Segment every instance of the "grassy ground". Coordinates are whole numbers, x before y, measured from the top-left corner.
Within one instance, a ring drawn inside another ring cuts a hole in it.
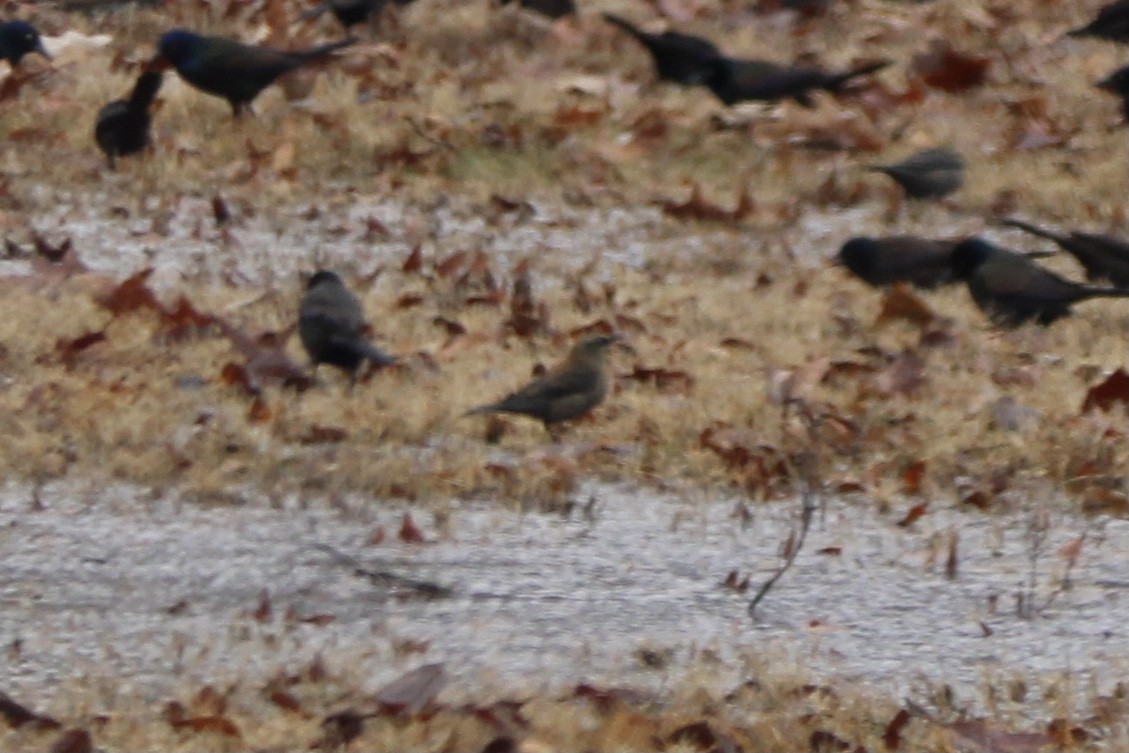
[[[1109,412],[1080,410],[1089,389],[1125,362],[1126,305],[1095,301],[1048,330],[993,331],[959,287],[918,299],[885,298],[823,262],[849,234],[905,230],[938,235],[978,231],[997,215],[1014,213],[1069,227],[1123,228],[1126,223],[1126,137],[1117,102],[1090,86],[1122,61],[1110,45],[1060,39],[1062,32],[1092,16],[1096,4],[844,1],[814,20],[751,12],[741,3],[672,3],[689,17],[677,26],[708,35],[729,51],[784,60],[813,55],[830,67],[879,56],[897,61],[865,92],[807,110],[790,104],[725,110],[706,93],[657,85],[642,50],[598,19],[598,8],[651,19],[648,5],[610,0],[558,25],[478,3],[421,0],[319,73],[268,90],[256,103],[257,116],[233,123],[226,104],[168,79],[157,108],[154,153],[109,175],[91,140],[93,112],[125,91],[162,30],[177,25],[291,45],[339,35],[331,19],[291,27],[299,2],[200,2],[82,14],[9,3],[48,34],[110,35],[104,47],[58,44],[54,64],[29,57],[23,73],[10,75],[0,125],[10,142],[0,164],[0,228],[20,246],[50,217],[53,242],[68,234],[59,206],[92,208],[110,223],[147,219],[147,242],[159,247],[167,227],[194,223],[214,252],[272,259],[269,240],[233,244],[212,217],[183,209],[220,195],[238,218],[340,217],[364,202],[395,201],[403,218],[368,232],[421,250],[421,264],[409,264],[407,251],[363,263],[338,255],[382,343],[406,362],[354,387],[324,369],[317,384],[299,394],[263,370],[260,390],[231,375],[272,349],[246,344],[261,332],[290,334],[301,284],[296,274],[263,275],[268,285],[240,283],[203,264],[154,286],[168,306],[180,295],[220,320],[198,329],[144,301],[131,311],[114,285],[137,268],[91,271],[69,259],[1,279],[0,424],[8,438],[0,463],[8,477],[101,474],[157,487],[178,486],[206,503],[222,504],[300,489],[315,497],[350,489],[425,503],[461,495],[547,505],[570,496],[579,478],[630,479],[672,488],[743,489],[755,500],[791,494],[804,483],[795,468],[814,455],[820,482],[845,493],[864,493],[883,509],[907,495],[1000,510],[1034,494],[1065,501],[1078,512],[1126,514],[1124,402]],[[534,364],[559,358],[577,332],[603,325],[626,333],[630,344],[611,358],[617,386],[605,405],[553,447],[537,425],[515,418],[492,446],[485,420],[460,415],[527,380]],[[969,158],[968,185],[944,206],[904,207],[889,185],[861,168],[937,144],[952,144]],[[444,235],[429,219],[449,207],[511,237],[529,232],[528,270],[545,317],[527,336],[513,332],[510,293],[519,262],[477,236]],[[671,734],[684,712],[616,704],[575,728],[602,730],[590,738],[547,734],[548,747],[636,747]],[[724,726],[745,750],[816,745],[801,701],[789,694],[788,722],[769,733],[715,699],[677,704]],[[909,63],[939,38],[987,62],[985,84],[949,94],[922,84]],[[821,699],[819,719],[845,720],[830,734],[873,749],[892,712]],[[643,264],[610,262],[583,231],[617,211],[648,218],[622,245],[645,248]],[[440,715],[410,732],[458,749],[483,744],[463,717]],[[342,218],[317,224],[308,257],[366,229]],[[589,699],[570,699],[529,711],[550,720],[592,713]],[[546,253],[547,229],[573,225],[576,254]],[[244,721],[245,743],[265,748],[293,741],[288,725],[250,734]],[[402,729],[358,747],[429,744]],[[281,346],[299,366],[305,362],[295,337]],[[925,735],[911,747],[956,746]],[[1054,268],[1077,277],[1069,260],[1055,260]],[[745,189],[753,203],[734,212]],[[166,748],[176,737],[144,740]]]

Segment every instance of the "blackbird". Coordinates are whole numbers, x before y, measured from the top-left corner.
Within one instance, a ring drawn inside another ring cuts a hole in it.
[[[51,56],[44,46],[39,33],[30,23],[20,20],[14,20],[0,24],[0,58],[6,59],[13,68],[17,66],[25,55],[35,52],[50,60]]]
[[[300,304],[298,328],[300,339],[316,369],[322,362],[345,370],[354,379],[363,361],[368,360],[378,367],[390,366],[397,360],[369,343],[363,333],[365,326],[362,307],[356,296],[349,291],[336,273],[326,270],[319,270],[309,280],[306,292]]]
[[[332,52],[356,42],[356,38],[349,38],[303,50],[289,51],[243,44],[226,38],[202,35],[183,29],[174,29],[163,34],[158,43],[158,53],[153,60],[153,64],[169,64],[176,68],[178,74],[190,84],[205,92],[227,99],[231,105],[234,115],[238,117],[261,91],[282,75],[306,64],[326,58]]]
[[[604,400],[608,391],[608,381],[605,371],[606,352],[609,346],[621,339],[620,335],[594,335],[585,338],[573,346],[565,360],[532,382],[497,402],[475,408],[464,415],[500,412],[522,414],[540,420],[552,436],[554,424],[577,418],[589,412]]]
[[[517,0],[519,5],[523,8],[540,14],[552,19],[557,19],[576,14],[577,10],[574,0]],[[501,5],[508,5],[515,0],[501,0]]]
[[[1079,37],[1089,37],[1124,43],[1129,43],[1129,0],[1114,0],[1101,8],[1096,16],[1090,23],[1068,32],[1068,36]]]
[[[1129,66],[1125,66],[1116,70],[1104,79],[1094,84],[1099,88],[1119,96],[1121,98],[1122,110],[1127,120],[1129,120]]]
[[[1129,286],[1129,242],[1108,235],[1071,231],[1068,235],[1052,232],[1019,220],[1009,219],[1001,221],[1003,225],[1018,228],[1032,234],[1052,241],[1076,258],[1085,270],[1088,280],[1107,280],[1118,286]]]
[[[703,85],[711,74],[715,61],[722,57],[721,51],[711,42],[703,38],[669,30],[661,33],[645,32],[624,19],[611,13],[604,13],[602,18],[631,35],[645,47],[651,55],[659,79],[685,86]]]
[[[917,287],[929,289],[955,281],[951,266],[951,252],[962,239],[930,239],[906,235],[897,235],[880,238],[864,237],[853,237],[843,244],[835,258],[836,262],[871,286],[878,287],[901,282],[908,282]]]
[[[117,157],[130,155],[143,151],[149,144],[150,113],[149,108],[161,85],[163,76],[160,71],[145,71],[138,78],[128,99],[114,100],[102,107],[97,116],[94,133],[96,143],[107,158],[110,169],[114,169]]]
[[[1029,258],[974,237],[964,241],[952,251],[952,265],[954,276],[966,282],[975,304],[996,324],[1005,327],[1016,327],[1027,321],[1034,320],[1043,325],[1047,325],[1071,313],[1070,305],[1093,297],[1129,297],[1129,288],[1099,288],[1082,285],[1065,279],[1037,265]]]
[[[854,79],[877,71],[890,65],[890,61],[872,62],[844,72],[829,72],[815,66],[801,65],[789,66],[762,60],[742,60],[721,55],[711,62],[705,84],[726,106],[745,101],[774,101],[789,98],[808,108],[813,105],[812,91],[825,90],[834,94],[842,92],[848,83]]]
[[[300,18],[304,20],[314,19],[328,11],[332,12],[336,19],[347,29],[377,16],[389,2],[402,6],[407,5],[414,0],[325,0],[302,14]]]
[[[900,162],[887,165],[871,165],[869,170],[886,174],[901,186],[909,198],[918,199],[942,198],[958,190],[963,183],[964,162],[962,157],[953,150],[942,148],[934,148],[919,152]]]

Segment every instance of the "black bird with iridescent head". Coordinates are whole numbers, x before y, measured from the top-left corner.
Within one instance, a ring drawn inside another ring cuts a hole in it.
[[[647,49],[652,58],[658,79],[685,86],[703,85],[713,69],[714,61],[723,55],[721,51],[710,41],[700,37],[668,30],[661,33],[646,32],[620,17],[610,13],[603,13],[603,19],[628,33]]]
[[[96,143],[107,158],[109,167],[115,170],[117,158],[138,153],[147,148],[150,142],[150,128],[151,118],[149,109],[162,83],[163,75],[158,71],[144,71],[138,78],[128,99],[114,100],[104,106],[97,115],[94,134]]]
[[[1129,43],[1129,0],[1114,0],[1101,8],[1093,20],[1081,27],[1069,31],[1067,35],[1075,37],[1088,37],[1123,43]]]
[[[1006,218],[1001,224],[1020,229],[1037,236],[1050,240],[1074,257],[1084,267],[1088,281],[1107,280],[1117,286],[1129,286],[1129,241],[1103,234],[1073,231],[1068,234],[1053,232],[1020,220]]]
[[[974,237],[959,244],[952,252],[952,268],[955,277],[965,281],[976,305],[998,326],[1013,328],[1031,320],[1047,325],[1071,313],[1070,305],[1087,299],[1101,297],[1129,297],[1129,288],[1100,288],[1083,285],[1063,278],[1035,264],[1030,258]]]
[[[953,193],[963,185],[964,169],[964,161],[960,154],[948,148],[931,148],[919,152],[899,162],[886,165],[871,165],[869,170],[887,175],[902,187],[908,197],[914,199],[942,198]]]
[[[333,52],[356,42],[353,37],[303,50],[290,51],[244,44],[222,37],[201,35],[184,29],[174,29],[163,34],[158,43],[158,52],[152,64],[167,64],[175,67],[180,77],[196,88],[228,100],[236,117],[248,108],[259,93],[282,75],[308,64],[325,59]]]
[[[862,65],[844,72],[830,72],[813,65],[785,65],[763,60],[734,58],[719,55],[710,65],[711,70],[704,83],[724,105],[731,105],[747,101],[761,101],[772,102],[790,98],[807,108],[815,105],[811,95],[818,90],[839,94],[844,92],[849,84],[857,78],[873,73],[890,65],[890,61],[878,61]]]
[[[12,67],[18,66],[23,57],[31,53],[37,53],[50,61],[51,56],[44,45],[38,31],[28,22],[20,20],[14,20],[0,24],[0,58],[7,60]]]
[[[608,393],[609,384],[605,370],[607,349],[622,339],[618,334],[588,336],[573,346],[565,360],[535,380],[497,402],[478,407],[468,411],[465,415],[488,413],[506,413],[521,414],[540,420],[554,438],[553,425],[583,416],[600,404]]]
[[[345,285],[339,275],[329,270],[319,270],[308,281],[307,290],[299,306],[298,330],[301,341],[315,368],[324,363],[340,368],[354,378],[363,362],[367,360],[379,368],[396,364],[396,359],[371,344],[365,336],[365,322],[361,302]]]

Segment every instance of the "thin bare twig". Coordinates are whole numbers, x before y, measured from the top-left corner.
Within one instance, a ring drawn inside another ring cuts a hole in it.
[[[322,544],[313,544],[312,548],[330,555],[338,564],[351,568],[356,576],[366,578],[376,586],[391,588],[402,588],[407,589],[427,598],[448,598],[452,593],[451,589],[434,583],[409,578],[386,571],[369,569],[359,560],[328,545]]]
[[[405,117],[405,119],[419,136],[428,142],[435,146],[448,150],[453,153],[458,153],[458,149],[453,145],[426,132],[420,124],[413,117]]]
[[[801,499],[800,529],[798,535],[787,551],[785,560],[777,570],[760,588],[749,603],[748,610],[749,615],[753,616],[758,605],[784,574],[790,569],[803,545],[815,511],[820,503],[820,491],[822,487],[817,470],[817,461],[814,454],[809,452],[800,457],[804,466],[805,486]]]

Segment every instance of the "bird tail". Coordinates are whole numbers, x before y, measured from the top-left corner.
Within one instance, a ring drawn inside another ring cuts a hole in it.
[[[317,46],[300,52],[299,54],[304,61],[310,61],[323,58],[338,50],[351,45],[359,41],[357,37],[350,36],[346,38],[333,42]]]
[[[497,404],[488,404],[473,408],[465,412],[463,416],[469,416],[496,412],[497,408]]]
[[[148,110],[162,84],[163,74],[159,71],[145,71],[138,78],[128,100],[129,107],[134,110]]]
[[[1129,298],[1129,287],[1093,288],[1095,287],[1083,287],[1081,298],[1093,298],[1097,297],[1114,298]]]
[[[331,2],[327,1],[318,4],[302,13],[299,17],[300,20],[305,21],[311,20],[317,18],[329,10],[331,6]]]
[[[361,344],[360,349],[363,356],[379,368],[390,366],[398,363],[398,359],[388,354],[376,347],[366,342]]]
[[[602,15],[604,20],[628,33],[639,40],[643,40],[646,36],[640,29],[621,17],[605,11]]]
[[[852,80],[858,77],[870,74],[887,67],[892,64],[892,61],[886,60],[881,60],[863,65],[843,73],[831,76],[824,88],[832,92],[839,92]]]
[[[1047,239],[1059,244],[1064,242],[1064,237],[1051,231],[1039,227],[1021,220],[1008,218],[1000,221],[1000,225],[1016,228],[1041,238]]]
[[[1078,38],[1091,36],[1095,33],[1093,22],[1066,32],[1066,36]]]

